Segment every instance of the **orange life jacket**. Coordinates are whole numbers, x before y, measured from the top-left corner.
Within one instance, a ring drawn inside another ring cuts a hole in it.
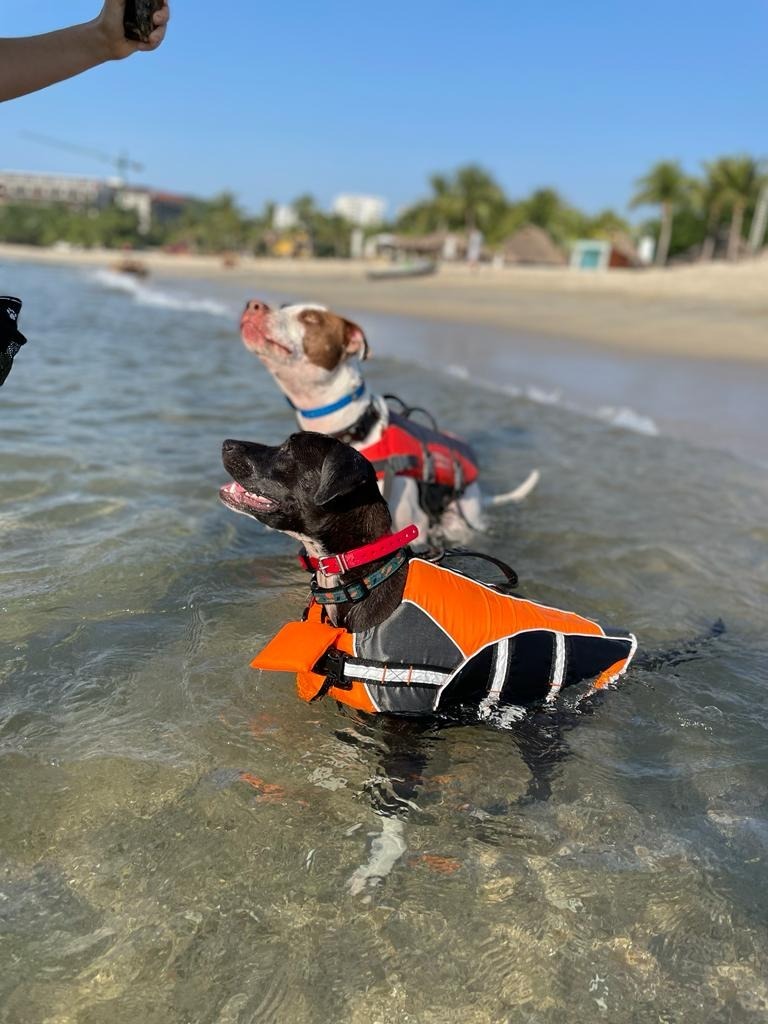
[[[325,622],[321,606],[311,602],[305,621],[286,624],[253,661],[251,667],[277,671],[295,671],[299,696],[309,702],[327,694],[350,707],[366,712],[424,716],[456,708],[471,708],[488,718],[497,707],[553,700],[562,687],[593,678],[595,688],[602,688],[625,672],[637,648],[634,636],[617,630],[608,635],[598,624],[586,618],[504,593],[452,570],[418,558],[411,559],[402,602],[390,618],[370,630],[353,633]]]
[[[388,424],[378,442],[359,449],[364,456],[374,464],[379,480],[390,474],[411,477],[421,482],[448,488],[459,494],[478,477],[477,459],[470,445],[452,435],[431,429],[406,417],[390,411]]]

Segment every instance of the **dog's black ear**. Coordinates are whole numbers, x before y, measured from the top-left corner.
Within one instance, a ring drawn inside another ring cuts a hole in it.
[[[339,442],[327,454],[322,465],[320,481],[315,497],[316,504],[322,507],[342,497],[350,494],[367,483],[371,482],[373,475],[373,467],[363,456],[350,446]]]
[[[351,321],[344,319],[345,352],[350,355],[357,355],[361,360],[365,360],[369,357],[370,351],[367,339],[362,329],[358,325]]]

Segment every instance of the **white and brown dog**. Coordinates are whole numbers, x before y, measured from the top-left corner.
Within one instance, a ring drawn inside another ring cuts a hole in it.
[[[419,543],[437,542],[466,543],[472,531],[485,529],[484,507],[522,500],[537,485],[539,474],[535,471],[514,491],[485,500],[477,482],[477,462],[469,445],[455,436],[429,428],[390,408],[384,397],[368,393],[359,363],[368,357],[368,344],[363,330],[356,324],[317,304],[296,304],[274,309],[261,300],[248,301],[241,320],[241,337],[247,349],[257,355],[270,372],[294,409],[300,429],[328,434],[354,446],[374,463],[381,490],[388,502],[396,529],[411,523],[419,528]]]

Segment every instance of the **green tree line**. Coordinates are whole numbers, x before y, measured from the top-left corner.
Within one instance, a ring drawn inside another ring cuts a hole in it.
[[[481,230],[488,246],[495,249],[521,227],[531,223],[545,230],[563,247],[578,238],[605,238],[616,232],[652,235],[656,240],[656,262],[662,265],[682,252],[705,260],[719,254],[735,260],[743,253],[762,194],[768,197],[767,169],[750,156],[728,156],[704,163],[699,177],[686,174],[678,161],[660,161],[638,180],[630,207],[657,206],[659,216],[635,227],[611,208],[592,216],[570,204],[553,188],[539,188],[523,199],[511,200],[491,173],[475,163],[450,172],[431,175],[428,196],[404,210],[394,221],[376,228],[410,235]],[[0,208],[0,239],[42,246],[62,241],[77,245],[110,247],[185,246],[200,252],[249,252],[259,255],[269,254],[280,239],[295,243],[295,251],[314,256],[348,257],[353,226],[342,217],[322,211],[309,193],[293,201],[294,226],[279,233],[273,227],[275,204],[268,201],[257,216],[248,215],[229,192],[209,200],[191,199],[177,220],[154,225],[149,235],[140,235],[136,214],[111,205],[101,210],[73,210],[61,205],[7,205]]]
[[[631,200],[633,206],[658,205],[660,213],[659,219],[647,225],[657,238],[656,263],[663,266],[670,256],[696,249],[700,259],[711,259],[719,242],[725,256],[732,261],[740,256],[762,196],[768,201],[768,170],[751,156],[721,157],[704,165],[701,177],[688,176],[677,161],[663,161],[656,164],[638,182],[638,190]],[[764,238],[756,240],[758,247],[762,246]]]
[[[768,172],[758,161],[748,156],[730,156],[703,163],[700,177],[686,175],[678,161],[660,161],[638,180],[637,189],[630,201],[630,207],[658,206],[660,216],[633,228],[621,215],[609,209],[593,217],[570,205],[556,190],[542,187],[523,200],[511,201],[491,174],[479,165],[463,166],[451,175],[439,174],[430,177],[431,195],[405,210],[395,226],[404,233],[482,230],[490,247],[498,245],[525,224],[535,224],[546,230],[555,241],[564,246],[578,238],[606,237],[617,231],[632,235],[649,234],[656,239],[656,262],[662,266],[671,257],[685,252],[702,259],[712,259],[719,245],[723,255],[735,260],[741,254],[762,194],[768,202]]]
[[[468,232],[477,229],[483,232],[486,243],[492,247],[499,245],[526,224],[534,224],[547,231],[557,243],[564,245],[579,237],[602,237],[614,231],[630,232],[630,223],[609,208],[596,216],[587,215],[570,204],[553,188],[536,189],[528,198],[518,201],[510,200],[493,176],[479,165],[471,164],[459,168],[452,174],[434,174],[429,179],[431,195],[403,211],[394,226],[397,231],[406,234],[426,234],[439,231]]]
[[[180,217],[165,223],[154,223],[148,234],[140,234],[138,216],[134,211],[125,211],[114,203],[100,209],[75,209],[62,204],[10,204],[0,207],[0,240],[22,244],[49,246],[62,241],[75,246],[116,248],[185,247],[202,253],[249,252],[259,255],[267,255],[280,235],[295,236],[297,246],[309,255],[345,257],[349,255],[352,225],[337,215],[324,213],[309,194],[299,197],[292,203],[297,224],[290,231],[278,233],[273,227],[275,203],[267,202],[259,215],[248,216],[231,193],[223,193],[209,200],[192,199],[184,207]]]

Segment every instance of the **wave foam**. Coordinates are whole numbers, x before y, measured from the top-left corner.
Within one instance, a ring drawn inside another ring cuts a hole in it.
[[[533,386],[529,386],[522,389],[514,389],[517,396],[523,396],[529,400],[538,404],[558,407],[577,415],[599,420],[615,427],[646,436],[659,436],[659,430],[653,419],[628,407],[601,406],[594,408],[587,408],[566,398],[557,390],[549,391]]]
[[[523,387],[512,385],[500,386],[492,381],[478,380],[476,384],[489,390],[518,398],[524,398],[537,404],[561,408],[573,414],[599,420],[614,427],[647,436],[659,436],[658,426],[652,418],[629,407],[599,406],[595,408],[585,407],[565,397],[560,389],[547,390],[539,386],[531,385]],[[467,380],[471,377],[468,368],[458,364],[450,364],[443,370],[447,375],[459,380]]]
[[[223,303],[214,299],[201,299],[182,293],[172,293],[153,287],[130,275],[109,270],[101,269],[91,274],[91,279],[100,286],[132,296],[136,303],[143,306],[186,312],[204,313],[212,316],[232,318],[232,311]]]
[[[628,407],[613,407],[608,406],[597,409],[594,415],[598,418],[617,427],[648,436],[659,436],[659,430],[654,420],[650,417],[639,413]]]

